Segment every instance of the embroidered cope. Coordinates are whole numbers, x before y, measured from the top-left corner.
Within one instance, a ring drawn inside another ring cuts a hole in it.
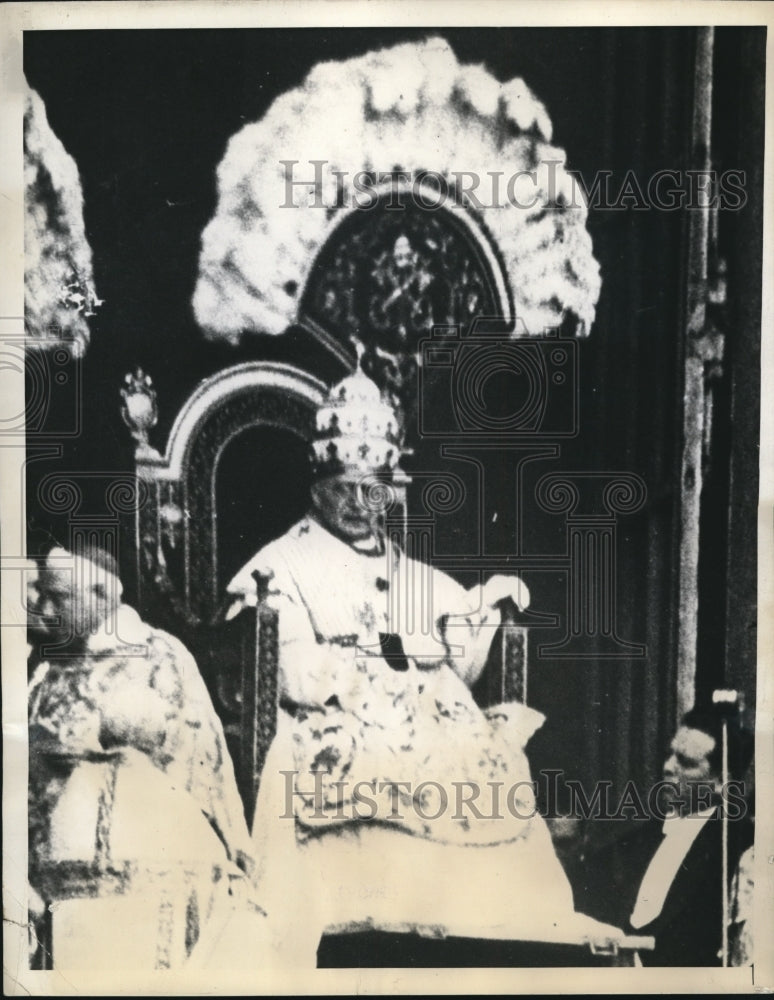
[[[123,604],[112,618],[110,634],[105,627],[91,637],[84,655],[42,663],[31,679],[29,693],[30,758],[33,768],[40,751],[87,755],[125,746],[141,752],[166,776],[171,787],[189,794],[222,841],[230,861],[245,864],[251,851],[248,831],[223,731],[193,657],[177,639],[142,622],[136,611]],[[47,770],[42,784],[31,781],[31,842],[35,840],[36,815],[43,823],[58,795],[57,781]]]
[[[237,607],[255,602],[254,570],[271,576],[268,598],[279,613],[281,696],[293,706],[292,733],[293,758],[286,766],[296,772],[293,797],[299,840],[345,823],[376,820],[431,840],[461,844],[494,844],[528,836],[534,806],[523,745],[544,717],[518,704],[499,709],[492,720],[477,707],[468,688],[482,670],[499,614],[476,607],[476,598],[446,575],[390,549],[385,554],[363,554],[337,538],[312,518],[306,518],[252,559],[229,584]],[[507,789],[519,785],[507,811],[504,790],[498,802],[482,795],[477,810],[454,808],[458,784],[488,792],[492,781]]]

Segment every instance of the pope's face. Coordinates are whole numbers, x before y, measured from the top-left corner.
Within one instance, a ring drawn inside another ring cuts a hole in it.
[[[322,522],[337,534],[348,541],[358,541],[368,538],[373,532],[373,514],[365,504],[360,480],[343,476],[328,478],[315,483],[312,489],[312,497],[315,508]]]

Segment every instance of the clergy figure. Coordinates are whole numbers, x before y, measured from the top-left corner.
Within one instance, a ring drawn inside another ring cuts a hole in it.
[[[30,791],[29,883],[45,901],[56,903],[53,930],[54,968],[95,967],[147,969],[181,966],[213,914],[230,910],[238,898],[245,912],[250,910],[251,843],[223,731],[193,657],[176,638],[146,624],[121,598],[122,588],[112,556],[92,547],[74,554],[62,549],[52,549],[37,580],[31,618],[43,646],[29,684]]]
[[[386,538],[373,481],[388,486],[401,456],[397,416],[362,371],[333,388],[318,413],[313,458],[316,475],[309,514],[252,558],[229,584],[232,616],[256,601],[255,570],[269,577],[268,600],[278,610],[280,709],[279,727],[261,778],[253,835],[260,871],[261,904],[277,924],[280,949],[292,938],[296,963],[305,949],[310,963],[323,928],[360,919],[375,925],[438,924],[472,936],[536,936],[574,919],[572,894],[542,818],[537,814],[524,746],[544,717],[518,703],[485,714],[469,691],[483,668],[499,616],[498,603],[510,597],[520,609],[529,605],[528,587],[517,577],[494,576],[482,587],[466,590],[444,573],[408,557]],[[309,883],[302,902],[286,888],[289,873]]]

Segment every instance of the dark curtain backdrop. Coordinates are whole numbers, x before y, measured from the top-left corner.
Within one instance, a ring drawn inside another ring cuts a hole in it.
[[[299,83],[317,60],[343,58],[428,31],[314,30],[39,32],[25,34],[25,73],[46,104],[51,125],[79,166],[84,187],[86,225],[94,252],[97,293],[104,299],[81,373],[83,430],[53,458],[30,444],[28,483],[30,551],[41,552],[52,535],[66,541],[68,525],[37,501],[37,484],[50,471],[131,470],[133,448],[119,414],[122,375],[138,364],[154,376],[161,414],[152,441],[162,447],[178,408],[199,379],[224,366],[252,358],[283,358],[333,381],[342,372],[302,330],[281,338],[253,337],[236,349],[204,343],[194,322],[190,302],[196,278],[200,234],[215,210],[215,170],[231,134],[263,113],[277,94]],[[549,718],[530,746],[534,768],[560,768],[586,783],[609,778],[619,790],[629,776],[644,782],[654,778],[675,721],[675,611],[686,212],[592,210],[589,225],[604,279],[597,317],[588,339],[580,343],[580,435],[562,446],[561,463],[537,466],[530,475],[563,469],[636,472],[647,482],[647,502],[637,514],[620,519],[617,555],[618,628],[621,638],[646,644],[647,654],[637,660],[534,661],[530,677],[530,702]],[[461,61],[485,62],[501,80],[520,75],[545,103],[569,165],[590,182],[598,170],[608,170],[619,183],[630,168],[643,179],[659,169],[688,169],[695,29],[585,29],[443,29]],[[720,531],[704,554],[703,598],[728,624],[722,642],[708,649],[701,668],[713,683],[726,672],[725,647],[744,685],[752,689],[754,654],[754,495],[749,477],[756,470],[759,298],[760,193],[752,189],[746,210],[721,223],[732,283],[725,445],[718,476]],[[715,71],[718,141],[724,168],[747,167],[759,185],[763,110],[755,102],[763,71],[764,29],[719,29]],[[498,549],[511,551],[514,519],[505,457],[494,457],[489,472],[497,518],[490,537]],[[465,516],[448,515],[438,526],[439,552],[470,551],[475,528]],[[564,583],[556,573],[526,575],[540,610],[564,612]],[[558,521],[536,516],[527,531],[533,552],[559,552],[565,531]],[[64,426],[74,405],[72,382],[52,390],[46,427]],[[242,457],[222,491],[244,489]],[[86,504],[101,502],[85,480]],[[248,530],[233,540],[250,548]],[[741,431],[728,434],[732,414]],[[540,641],[560,638],[545,631]]]

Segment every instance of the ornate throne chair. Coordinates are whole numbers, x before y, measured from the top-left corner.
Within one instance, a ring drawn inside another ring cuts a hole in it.
[[[224,595],[231,573],[222,566],[221,528],[231,511],[219,508],[218,478],[225,449],[243,432],[259,427],[289,433],[305,445],[311,438],[316,410],[323,397],[324,385],[318,379],[290,365],[251,361],[225,370],[199,383],[175,418],[163,455],[149,444],[149,433],[157,418],[157,401],[151,378],[140,371],[127,377],[123,391],[123,415],[137,443],[135,457],[139,502],[135,515],[133,572],[137,605],[144,619],[156,622],[179,636],[193,650],[226,730],[248,822],[252,818],[262,766],[275,731],[278,706],[277,661],[277,613],[264,601],[269,581],[257,575],[258,605],[225,623]],[[494,656],[501,656],[502,670],[492,672],[483,695],[487,703],[526,699],[526,630],[505,610],[499,646],[493,642]],[[390,530],[400,535],[406,532],[407,478],[395,484]],[[276,506],[282,507],[282,497],[275,496]],[[243,562],[253,550],[242,552]]]
[[[290,365],[252,362],[231,367],[199,383],[176,417],[163,454],[149,445],[148,433],[156,421],[156,395],[149,378],[140,372],[126,378],[123,415],[137,442],[135,457],[139,501],[135,514],[134,586],[138,607],[143,617],[175,632],[192,648],[224,723],[248,823],[252,824],[261,772],[276,729],[279,707],[277,614],[266,601],[269,579],[257,575],[258,602],[231,621],[224,621],[224,593],[231,574],[222,567],[221,534],[230,510],[223,508],[217,484],[225,450],[241,433],[263,427],[293,436],[305,454],[325,387],[320,380]],[[381,925],[356,919],[329,927],[320,940],[318,966],[409,964],[592,965],[629,964],[633,948],[650,946],[648,941],[625,939],[600,944],[583,938],[568,942],[481,941],[458,936],[437,926]],[[506,609],[489,658],[499,669],[490,670],[481,698],[488,704],[514,700],[527,703],[527,629]],[[406,533],[407,481],[398,484],[395,505],[402,515],[387,522],[390,530]]]
[[[293,435],[303,446],[310,440],[324,387],[319,380],[289,365],[253,362],[229,368],[199,383],[178,413],[163,454],[149,445],[148,435],[156,419],[156,396],[150,379],[141,373],[127,377],[124,395],[124,417],[136,440],[136,473],[142,499],[136,510],[134,567],[136,600],[143,617],[159,623],[181,636],[193,650],[225,726],[248,822],[252,821],[261,773],[275,731],[279,706],[277,613],[267,604],[268,578],[257,576],[258,603],[229,622],[224,622],[224,593],[231,574],[222,570],[221,531],[229,511],[219,508],[218,477],[226,447],[242,433],[254,428],[269,428]],[[420,954],[425,964],[453,964],[463,955],[462,964],[483,960],[477,948],[483,947],[486,960],[496,964],[527,964],[531,944],[451,938],[436,926],[384,926],[356,921],[329,927],[320,944],[319,965],[384,964],[386,955]],[[489,704],[513,700],[527,702],[527,630],[504,608],[500,632],[493,641],[491,658],[501,669],[491,670],[481,698]],[[562,946],[571,964],[608,964],[608,956]],[[396,491],[402,516],[390,522],[394,531],[405,531],[406,481]],[[545,946],[545,961],[551,965],[551,946]]]

